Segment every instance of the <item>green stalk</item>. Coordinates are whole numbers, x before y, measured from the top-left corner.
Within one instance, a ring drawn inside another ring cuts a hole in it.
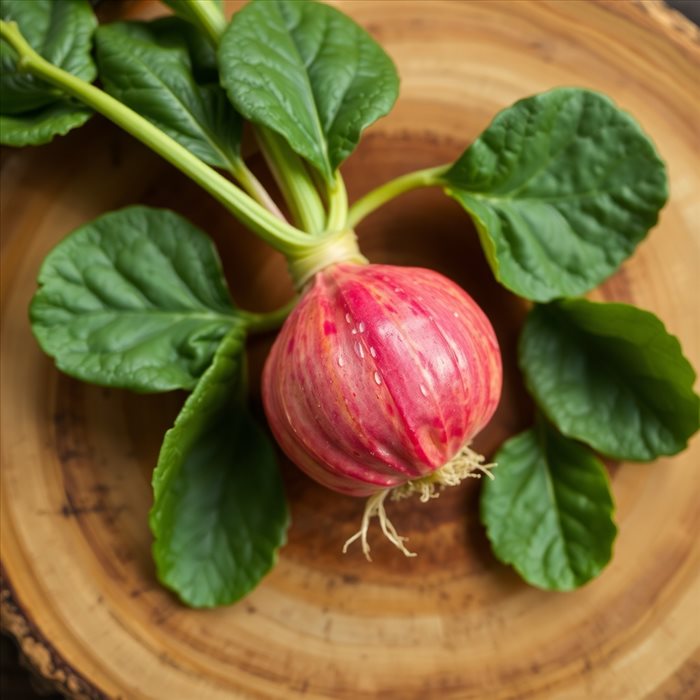
[[[324,230],[325,213],[321,199],[305,168],[303,160],[289,147],[284,139],[268,128],[261,126],[255,126],[255,135],[267,164],[271,171],[290,210],[294,222],[310,233],[319,234]],[[215,49],[226,26],[226,20],[220,8],[210,0],[183,0],[183,8],[190,19],[196,22],[207,35]]]
[[[237,312],[243,316],[246,321],[249,332],[256,333],[263,333],[276,330],[281,326],[294,308],[298,301],[298,297],[296,297],[280,308],[271,312],[263,313],[259,313],[240,310]]]
[[[273,247],[286,255],[298,254],[309,248],[310,242],[304,233],[274,216],[219,173],[194,156],[187,150],[148,121],[112,97],[90,84],[52,65],[35,52],[21,34],[16,23],[0,21],[0,38],[6,40],[19,55],[18,68],[57,87],[64,93],[78,100],[103,115],[142,142],[180,170],[212,195],[237,217],[240,221]]]
[[[256,126],[254,131],[264,157],[291,212],[293,220],[305,230],[312,234],[317,235],[324,231],[325,213],[319,194],[309,177],[302,159],[291,149],[283,138],[268,128]]]
[[[219,5],[213,0],[184,0],[184,5],[187,9],[187,15],[189,19],[196,22],[207,35],[214,45],[218,44],[219,39],[226,27],[227,21]]]
[[[348,203],[347,192],[342,178],[339,172],[335,172],[335,181],[332,187],[328,188],[328,206],[329,210],[326,228],[329,233],[340,231],[346,227],[348,218]]]
[[[401,176],[382,185],[355,202],[348,213],[348,227],[353,228],[368,215],[390,200],[402,194],[419,188],[443,185],[442,177],[450,166],[444,165],[417,171]]]
[[[186,0],[179,0],[169,5],[177,14],[200,30],[215,48],[218,43],[219,38],[227,26],[227,21],[221,7],[213,0],[197,0],[193,2]],[[228,164],[227,169],[234,177],[240,186],[256,201],[280,219],[285,220],[284,215],[262,184],[247,166],[242,157],[231,160],[223,154]]]
[[[286,218],[266,189],[241,158],[237,161],[229,164],[228,170],[234,177],[244,190],[257,202],[281,220],[286,221]]]

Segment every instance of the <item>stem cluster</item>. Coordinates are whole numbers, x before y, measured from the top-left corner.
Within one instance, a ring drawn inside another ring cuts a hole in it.
[[[93,109],[142,142],[198,184],[222,204],[244,225],[287,258],[296,285],[299,289],[318,270],[329,264],[343,260],[367,262],[357,247],[353,229],[363,218],[389,199],[415,188],[439,184],[444,167],[433,168],[406,175],[388,183],[368,194],[349,209],[344,182],[339,172],[335,173],[331,184],[326,183],[314,169],[291,149],[283,137],[262,125],[253,129],[256,140],[282,195],[292,222],[287,220],[275,201],[241,158],[230,164],[229,170],[238,185],[201,160],[155,125],[121,102],[97,87],[48,62],[31,47],[14,22],[0,21],[0,37],[15,50],[19,69],[57,88],[61,93]],[[218,5],[207,0],[187,1],[187,15],[202,31],[215,47],[227,23]]]

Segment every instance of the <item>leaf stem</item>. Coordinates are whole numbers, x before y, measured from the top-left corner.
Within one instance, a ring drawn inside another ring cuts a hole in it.
[[[251,312],[238,309],[237,313],[241,315],[246,323],[248,331],[254,333],[263,333],[278,329],[284,322],[298,302],[298,297],[295,297],[286,304],[278,309],[271,312]]]
[[[226,27],[227,21],[219,5],[213,0],[198,0],[186,2],[193,17],[215,46],[217,45],[220,37]]]
[[[333,233],[341,230],[346,227],[348,218],[348,203],[347,192],[340,172],[336,170],[334,184],[328,188],[328,217],[326,227],[328,233]]]
[[[442,185],[442,176],[450,166],[446,164],[409,173],[388,182],[373,190],[355,202],[349,210],[347,226],[353,228],[368,215],[390,200],[402,194],[418,188]]]
[[[254,131],[266,162],[275,179],[290,210],[293,220],[306,231],[314,235],[320,234],[324,230],[325,218],[325,211],[320,196],[309,176],[303,161],[288,145],[282,137],[266,127],[256,126]]]
[[[0,21],[0,37],[9,43],[19,56],[17,67],[59,88],[64,93],[73,97],[103,115],[149,147],[201,186],[219,201],[243,223],[273,247],[286,255],[302,252],[312,245],[301,231],[274,216],[227,179],[193,155],[185,148],[161,131],[147,120],[101,90],[69,73],[60,69],[43,59],[26,41],[15,22]]]
[[[285,216],[267,190],[241,158],[237,162],[229,164],[229,170],[234,177],[244,190],[256,201],[281,220],[286,221]]]
[[[182,19],[192,24],[203,33],[214,49],[218,46],[219,40],[227,25],[227,21],[221,7],[213,0],[180,0],[180,2],[169,5]],[[244,190],[256,201],[277,217],[286,222],[286,218],[262,184],[247,166],[242,157],[233,158],[226,158],[227,168]]]
[[[323,205],[316,189],[311,181],[301,158],[291,150],[282,137],[261,125],[255,128],[255,135],[266,162],[276,181],[291,213],[294,222],[310,233],[315,234],[322,232],[325,218]],[[214,48],[218,47],[220,39],[226,27],[226,20],[221,9],[210,0],[183,0],[192,18],[207,36]],[[284,218],[277,206],[267,192],[260,186],[266,197],[266,202],[259,202],[269,209],[271,201],[277,213]]]

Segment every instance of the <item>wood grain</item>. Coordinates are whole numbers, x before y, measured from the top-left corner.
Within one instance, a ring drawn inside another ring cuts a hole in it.
[[[689,699],[700,697],[700,513],[697,488],[698,440],[681,456],[647,465],[611,465],[620,531],[613,562],[598,580],[574,593],[558,595],[531,589],[492,557],[476,514],[478,486],[470,482],[428,504],[392,503],[392,518],[421,556],[410,561],[376,538],[371,566],[355,551],[343,557],[339,547],[358,525],[363,503],[325,491],[283,463],[294,522],[278,567],[252,595],[238,605],[215,611],[188,611],[156,584],[146,517],[151,498],[149,480],[163,432],[175,417],[183,395],[139,396],[84,385],[59,374],[31,338],[26,311],[42,257],[71,229],[110,209],[137,202],[172,207],[216,237],[236,299],[248,308],[273,308],[291,293],[282,259],[237,226],[219,206],[135,142],[98,118],[84,129],[39,149],[2,152],[2,462],[0,504],[3,622],[39,670],[71,697],[141,699],[383,698],[387,700],[491,698]],[[343,170],[353,198],[392,176],[452,159],[485,127],[496,111],[521,97],[557,85],[580,85],[602,90],[635,115],[656,142],[668,164],[672,196],[656,230],[631,259],[594,297],[630,301],[659,314],[681,341],[694,366],[700,366],[698,315],[700,149],[697,33],[658,3],[602,2],[346,2],[337,4],[376,35],[396,61],[402,76],[402,96],[392,115],[375,126]],[[492,318],[504,350],[506,390],[496,418],[476,446],[487,453],[531,420],[531,408],[515,368],[514,345],[526,307],[492,281],[471,227],[456,205],[432,190],[404,196],[367,220],[359,228],[362,246],[371,260],[431,266],[454,278],[476,297]],[[111,4],[107,11],[135,16],[157,15],[161,7],[148,3]],[[250,343],[252,383],[255,387],[271,338]]]

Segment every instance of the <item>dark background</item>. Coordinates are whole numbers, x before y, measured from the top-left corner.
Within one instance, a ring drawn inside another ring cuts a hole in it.
[[[700,0],[667,0],[667,4],[686,15],[690,19],[697,25],[700,25]]]
[[[32,680],[32,674],[22,667],[15,644],[11,639],[3,635],[0,639],[0,697],[4,700],[61,700],[62,696],[55,694],[47,695],[38,691],[41,686],[41,680],[36,679]],[[684,14],[696,24],[700,26],[700,0],[667,0],[667,4]]]

